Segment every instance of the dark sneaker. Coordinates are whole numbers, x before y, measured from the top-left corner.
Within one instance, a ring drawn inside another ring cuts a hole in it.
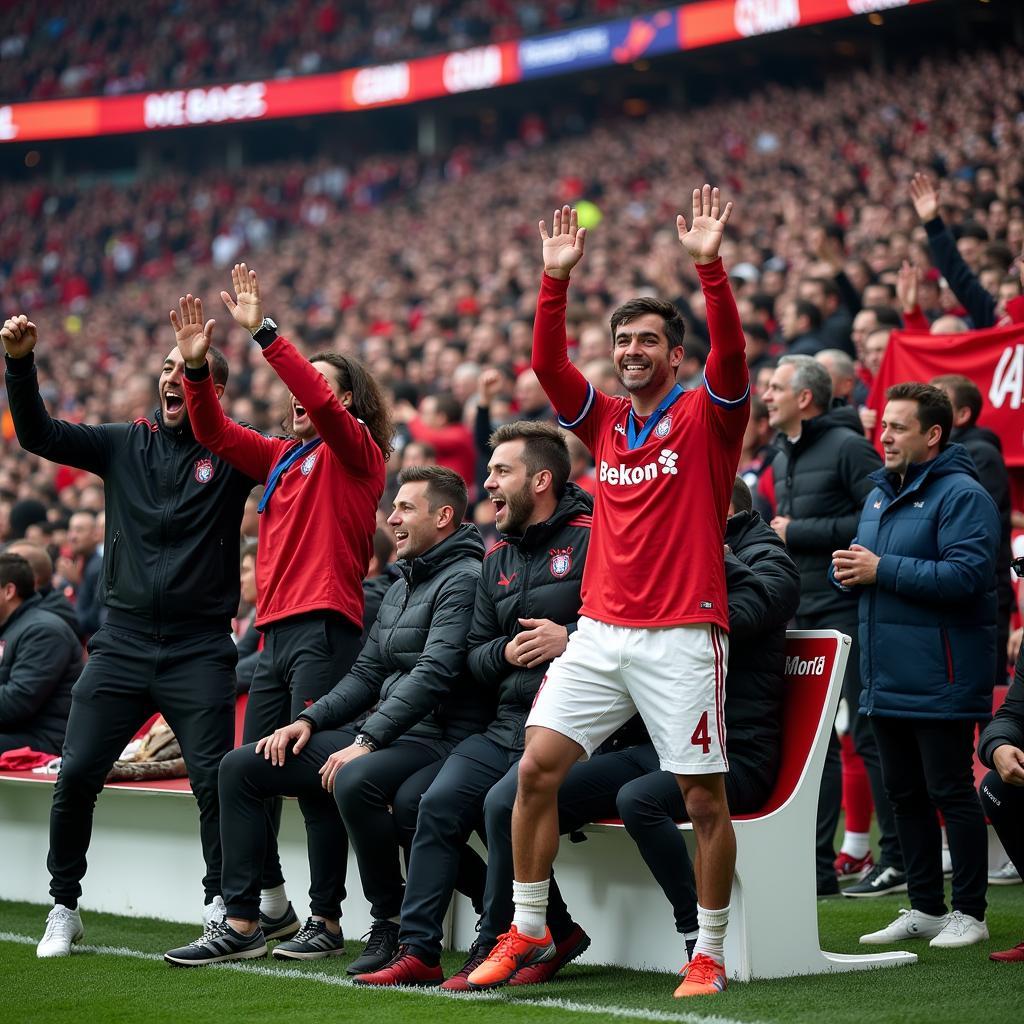
[[[192,967],[237,960],[259,959],[267,956],[267,948],[265,936],[259,927],[250,935],[244,935],[234,930],[224,921],[207,928],[202,937],[185,946],[167,952],[164,957],[165,961],[173,966]]]
[[[816,894],[818,899],[838,895],[840,890],[838,879],[833,874],[824,878],[817,879],[816,886]]]
[[[272,940],[289,939],[297,934],[300,929],[300,922],[290,902],[285,914],[277,918],[271,918],[260,911],[259,920],[260,926],[266,940]]]
[[[331,932],[323,921],[310,917],[292,939],[278,944],[273,951],[273,958],[288,960],[310,960],[342,955],[345,951],[344,937],[341,931],[336,934]]]
[[[519,969],[510,979],[508,983],[511,986],[537,984],[549,981],[563,966],[580,956],[589,948],[592,939],[575,923],[573,928],[563,940],[556,943],[556,954],[550,960],[530,964]]]
[[[398,949],[399,925],[386,920],[373,920],[369,933],[362,938],[366,939],[366,944],[362,953],[355,961],[347,966],[346,972],[351,975],[369,974],[378,971],[389,964],[396,956]]]
[[[393,960],[378,971],[359,975],[353,978],[353,982],[357,985],[387,987],[431,987],[439,985],[443,979],[443,973],[439,964],[431,966],[409,951],[409,947],[402,945]]]
[[[478,940],[469,949],[467,958],[461,969],[442,983],[441,989],[448,991],[468,991],[467,978],[485,959],[489,950]]]
[[[906,874],[891,867],[879,864],[874,867],[865,877],[862,881],[846,887],[842,889],[843,896],[854,898],[869,898],[907,891],[907,881]]]

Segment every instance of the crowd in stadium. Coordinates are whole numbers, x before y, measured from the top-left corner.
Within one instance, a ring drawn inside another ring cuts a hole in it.
[[[1012,50],[852,75],[817,92],[768,85],[760,94],[642,118],[587,123],[565,112],[532,119],[519,138],[497,153],[465,145],[443,159],[375,156],[345,167],[326,162],[171,176],[123,187],[29,183],[0,195],[0,305],[8,369],[0,465],[0,540],[30,542],[0,558],[0,592],[16,603],[47,586],[29,556],[55,556],[51,608],[80,635],[94,634],[89,685],[101,691],[131,659],[114,641],[160,603],[131,574],[139,570],[119,530],[137,508],[160,520],[159,495],[139,482],[165,457],[162,423],[193,432],[213,461],[196,461],[194,480],[217,485],[216,514],[186,542],[146,552],[168,583],[168,609],[190,634],[169,635],[183,661],[162,671],[186,692],[198,652],[196,622],[222,615],[212,576],[194,580],[193,607],[171,610],[194,553],[233,573],[234,533],[258,538],[255,598],[229,612],[250,625],[254,608],[263,644],[250,687],[246,747],[227,755],[219,772],[223,844],[216,837],[218,740],[182,702],[173,716],[193,769],[206,861],[206,928],[201,940],[167,955],[183,965],[265,955],[274,938],[280,959],[337,955],[344,873],[329,855],[347,841],[355,853],[375,924],[363,955],[349,970],[369,985],[441,983],[439,910],[457,886],[482,912],[480,940],[450,989],[544,982],[590,942],[549,883],[546,842],[576,811],[570,796],[600,779],[671,903],[690,958],[678,995],[716,994],[726,987],[723,949],[731,881],[727,812],[769,790],[779,747],[739,749],[725,784],[724,725],[745,736],[755,715],[735,696],[684,740],[710,760],[676,757],[681,739],[651,713],[658,664],[685,661],[713,690],[726,654],[716,631],[742,616],[739,594],[751,583],[755,643],[780,658],[790,620],[799,628],[835,628],[856,638],[845,686],[847,727],[833,737],[822,786],[816,869],[819,894],[867,898],[908,891],[912,911],[862,939],[869,946],[926,937],[936,949],[986,940],[987,885],[1020,880],[1023,670],[1009,579],[1010,531],[1024,523],[1022,492],[1003,462],[999,440],[975,423],[987,397],[954,373],[869,398],[894,329],[937,338],[1024,322],[1024,69]],[[679,626],[623,551],[636,510],[616,487],[676,471],[607,461],[699,418],[702,433],[670,435],[706,454],[692,508],[728,509],[726,573],[700,511],[689,512],[686,554],[713,566],[706,595],[690,579],[670,595],[706,610],[707,646],[649,650],[648,677],[630,696],[650,735],[637,755],[611,753],[572,767],[615,732],[590,731],[588,697],[570,707],[572,654],[593,659],[632,622],[615,585],[629,578],[639,627]],[[49,864],[57,913],[39,956],[62,955],[82,935],[78,915],[91,794],[114,745],[149,694],[94,726],[94,743],[67,738]],[[538,557],[547,577],[577,587],[573,610],[504,619],[475,591],[484,542],[515,548],[522,562],[487,555],[481,577],[504,592]],[[287,896],[264,800],[297,795],[310,836],[311,916],[302,927]],[[685,885],[662,869],[681,853],[654,840],[655,826],[687,814],[694,823],[704,876]],[[742,663],[743,646],[728,651],[729,679],[742,678],[777,717],[782,672]],[[439,687],[494,676],[502,704],[490,718]],[[1016,661],[1017,679],[995,723],[980,736],[978,756],[989,767],[980,801],[969,775],[994,686],[1005,686]],[[367,25],[368,50],[333,52],[301,71],[404,52]],[[482,816],[496,841],[485,867],[462,846]],[[996,826],[1010,860],[988,875],[984,815]],[[954,883],[951,911],[942,896],[941,808]],[[340,571],[305,570],[325,536]],[[440,44],[471,4],[430,21]],[[599,565],[580,614],[579,579],[585,556]],[[540,22],[581,15],[573,5],[536,8]],[[537,490],[515,492],[501,476],[519,466]],[[527,712],[543,739],[522,753]],[[660,393],[641,375],[668,359]],[[688,199],[695,180],[721,183],[722,206],[708,188]],[[847,836],[837,855],[832,839],[845,804]],[[347,490],[336,516],[326,515],[330,488]],[[105,573],[107,610],[96,610],[97,573]],[[877,855],[869,848],[872,806],[882,835]],[[30,78],[4,85],[38,94],[47,84]],[[169,352],[161,372],[158,420],[153,361]],[[212,63],[190,66],[195,77],[223,76]],[[467,642],[469,669],[445,659]],[[672,785],[643,789],[659,766]],[[545,524],[544,542],[531,548],[528,529]],[[1024,961],[1024,943],[993,958]],[[317,491],[297,489],[322,464]],[[561,685],[542,688],[540,665]]]
[[[262,0],[256,8],[228,0],[211,3],[155,0],[142,4],[116,0],[84,14],[64,0],[24,6],[10,5],[0,15],[0,100],[37,100],[185,88],[199,85],[328,72],[500,42],[662,7],[653,0],[626,3],[620,0],[419,0],[411,5],[395,0],[372,3],[357,0],[340,6],[321,0],[302,0],[296,4]],[[154,34],[153,24],[164,26]]]

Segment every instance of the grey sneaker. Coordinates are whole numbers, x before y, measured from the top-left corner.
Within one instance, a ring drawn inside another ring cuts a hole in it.
[[[164,955],[165,961],[173,966],[190,967],[214,964],[229,961],[265,958],[268,950],[262,930],[258,926],[251,935],[244,935],[236,931],[224,921],[209,927],[200,938],[185,946],[171,950]]]
[[[1022,883],[1021,875],[1017,870],[1012,861],[1008,860],[1001,866],[994,869],[988,873],[988,883],[991,885],[1014,885]]]
[[[842,896],[854,898],[869,898],[907,891],[907,883],[906,874],[891,867],[879,864],[874,867],[862,881],[846,887],[842,889]]]
[[[58,903],[49,911],[44,935],[37,946],[37,958],[61,957],[70,955],[72,945],[81,941],[84,931],[78,909],[70,909]]]
[[[283,939],[288,939],[296,935],[300,929],[300,922],[290,901],[286,913],[280,917],[272,918],[266,915],[261,911],[259,915],[259,924],[266,940]]]
[[[340,930],[337,934],[331,933],[323,921],[310,917],[291,940],[279,943],[273,951],[273,958],[280,959],[310,960],[343,955],[345,951],[344,937]]]

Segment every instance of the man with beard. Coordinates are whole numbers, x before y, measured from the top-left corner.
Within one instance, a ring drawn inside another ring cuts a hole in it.
[[[579,624],[565,653],[554,661],[530,713],[512,823],[514,922],[466,983],[473,989],[506,984],[519,969],[557,957],[558,950],[546,922],[550,872],[558,847],[558,790],[574,763],[587,757],[638,711],[658,752],[660,767],[676,776],[697,838],[700,939],[675,995],[682,997],[715,994],[725,990],[724,944],[736,848],[722,776],[728,770],[723,715],[729,620],[722,547],[725,522],[749,410],[749,384],[741,324],[719,252],[732,204],[722,207],[717,187],[693,190],[691,224],[677,217],[678,240],[694,262],[704,296],[711,347],[702,386],[685,393],[675,380],[683,355],[684,321],[674,305],[653,298],[635,298],[611,315],[612,357],[629,399],[598,393],[568,360],[565,320],[569,274],[583,256],[585,234],[568,205],[554,215],[552,235],[541,222],[544,270],[537,310],[532,364],[563,424],[587,443],[599,465],[593,531],[584,577]],[[668,535],[673,557],[665,558],[663,530],[685,511],[685,520]]]
[[[160,407],[154,419],[96,426],[69,423],[49,417],[40,396],[33,353],[37,340],[37,327],[23,315],[7,320],[0,333],[6,353],[8,399],[19,442],[26,451],[94,473],[104,479],[106,519],[103,573],[107,619],[91,640],[89,660],[74,689],[63,754],[51,811],[48,865],[54,902],[37,956],[66,956],[84,934],[78,908],[96,798],[113,763],[144,720],[161,711],[179,740],[200,811],[200,827],[206,870],[204,920],[209,920],[220,892],[221,860],[217,776],[220,759],[233,747],[236,649],[229,628],[239,602],[238,536],[245,500],[256,481],[223,462],[195,440],[184,401],[184,361],[177,347],[166,356],[158,380]],[[223,356],[212,348],[207,356],[218,395],[222,393],[229,372]]]
[[[444,916],[456,884],[461,851],[481,818],[487,792],[504,778],[513,782],[523,747],[526,717],[551,661],[565,650],[579,613],[581,581],[589,540],[593,504],[588,494],[568,481],[571,463],[566,442],[554,425],[536,421],[519,421],[502,426],[491,436],[492,453],[484,486],[495,508],[497,527],[503,537],[486,555],[469,640],[469,665],[477,682],[496,698],[497,714],[484,733],[468,737],[456,747],[420,801],[402,910],[399,955],[380,971],[355,977],[358,985],[435,985],[443,980],[440,963]],[[511,916],[506,871],[493,871],[490,859],[481,931],[463,968],[441,987],[463,992],[468,974],[481,964],[499,932],[487,924],[497,919],[505,929]],[[590,939],[569,918],[551,923],[557,953],[546,965],[550,975],[587,948]]]

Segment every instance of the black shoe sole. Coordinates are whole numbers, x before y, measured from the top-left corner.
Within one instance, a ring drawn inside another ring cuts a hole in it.
[[[878,891],[860,892],[853,892],[848,889],[842,890],[842,896],[850,898],[877,898],[889,895],[903,893],[907,893],[907,883],[889,887]]]
[[[334,950],[320,950],[312,952],[305,952],[281,950],[279,947],[274,949],[272,955],[274,959],[281,960],[306,960],[325,959],[331,957],[344,955],[345,951],[344,946]]]
[[[214,965],[227,962],[233,962],[263,959],[267,959],[267,951],[265,947],[262,951],[232,955],[228,955],[204,961],[198,961],[186,962],[173,959],[165,954],[164,961],[170,966],[178,968],[195,968]]]

